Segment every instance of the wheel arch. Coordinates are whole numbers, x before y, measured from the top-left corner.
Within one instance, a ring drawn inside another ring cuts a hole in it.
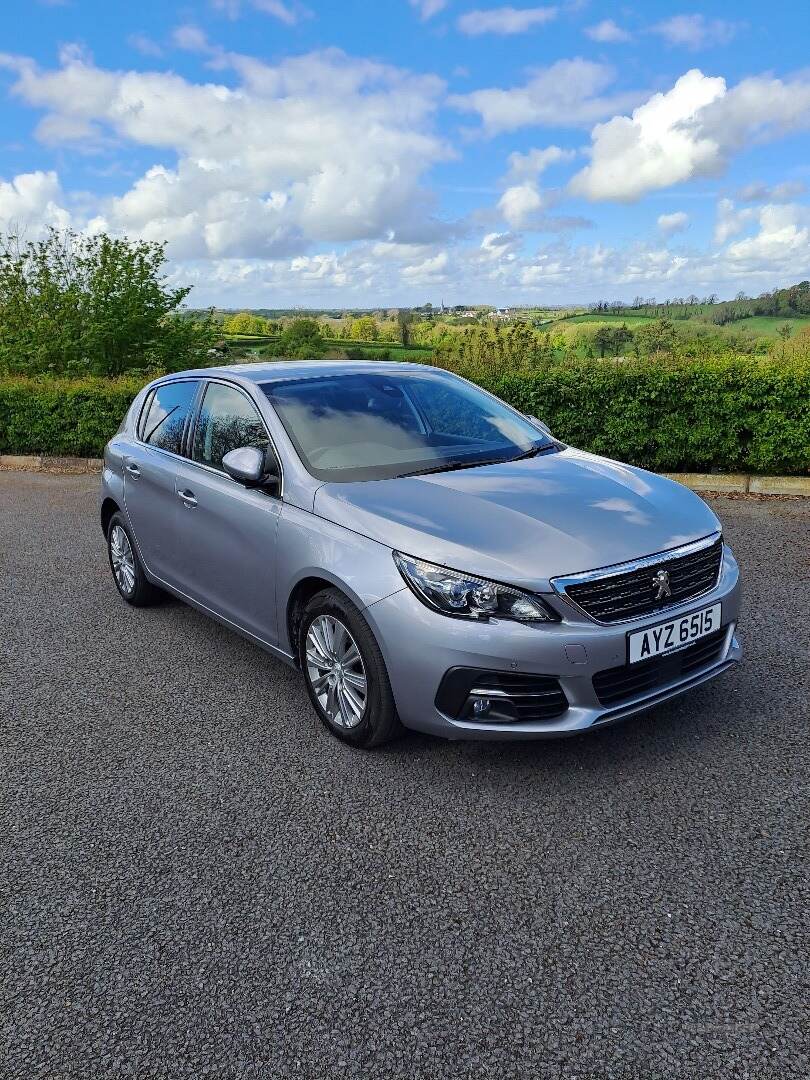
[[[121,512],[121,508],[117,502],[112,498],[108,496],[103,499],[100,509],[100,516],[102,528],[105,538],[107,535],[111,518],[116,512]]]
[[[291,592],[287,603],[286,614],[286,628],[291,651],[297,664],[299,663],[298,650],[298,635],[304,610],[308,602],[318,593],[326,589],[335,588],[351,599],[353,599],[348,591],[338,583],[325,577],[313,573],[303,577],[296,583]]]

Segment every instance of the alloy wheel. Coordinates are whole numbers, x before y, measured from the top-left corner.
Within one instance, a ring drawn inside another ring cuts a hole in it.
[[[365,714],[368,696],[368,683],[364,664],[358,647],[348,628],[338,619],[331,615],[319,615],[312,621],[306,634],[305,648],[307,676],[319,704],[330,721],[339,727],[348,729],[356,727],[362,721]]]
[[[132,593],[135,587],[136,577],[134,556],[128,535],[120,525],[115,524],[110,534],[110,556],[113,572],[120,590],[128,596]]]

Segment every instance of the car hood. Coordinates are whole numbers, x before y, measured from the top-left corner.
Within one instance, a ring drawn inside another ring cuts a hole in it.
[[[428,475],[347,484],[327,483],[315,492],[314,513],[404,553],[467,572],[543,591],[552,577],[596,569],[663,551],[709,535],[721,527],[712,511],[689,489],[656,474],[569,448],[558,452],[508,463]]]

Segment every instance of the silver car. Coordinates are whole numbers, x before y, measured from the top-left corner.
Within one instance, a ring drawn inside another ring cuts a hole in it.
[[[277,362],[183,372],[155,380],[139,394],[105,452],[100,511],[115,583],[127,603],[144,606],[164,591],[174,594],[301,670],[316,714],[336,736],[358,747],[380,745],[404,726],[450,738],[519,739],[569,736],[625,718],[718,676],[742,658],[736,630],[740,597],[739,570],[714,513],[695,494],[666,478],[563,445],[543,425],[454,374],[418,365],[372,362]]]

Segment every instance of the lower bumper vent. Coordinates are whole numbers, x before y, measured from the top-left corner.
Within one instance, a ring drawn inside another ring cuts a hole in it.
[[[505,672],[494,672],[471,668],[452,668],[445,674],[436,697],[436,706],[442,712],[454,718],[490,723],[541,722],[559,718],[568,708],[568,702],[558,680],[550,676]]]
[[[686,677],[717,662],[722,652],[727,632],[726,626],[676,653],[632,664],[628,664],[598,672],[593,678],[594,689],[601,704],[611,706],[647,693],[661,686]]]

